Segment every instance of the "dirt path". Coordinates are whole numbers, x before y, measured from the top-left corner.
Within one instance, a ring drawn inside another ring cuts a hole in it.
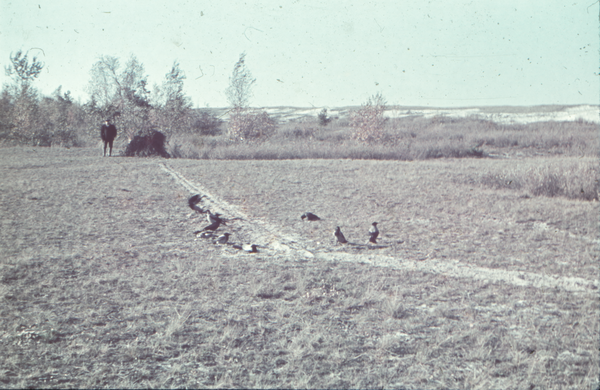
[[[262,219],[251,218],[238,207],[227,202],[212,194],[208,190],[197,183],[192,182],[167,164],[160,162],[159,167],[174,178],[173,179],[192,194],[200,193],[206,196],[203,201],[203,205],[208,207],[214,212],[219,212],[230,217],[240,218],[246,236],[256,243],[265,246],[263,251],[278,257],[298,259],[313,259],[331,261],[361,262],[376,266],[404,270],[414,270],[437,274],[441,274],[451,277],[463,277],[492,282],[502,282],[523,287],[550,288],[557,288],[572,292],[589,292],[598,288],[598,281],[592,281],[576,277],[561,277],[554,275],[546,275],[529,272],[504,270],[479,267],[464,263],[457,259],[441,259],[431,258],[421,261],[413,261],[371,253],[367,254],[349,253],[341,250],[323,251],[307,251],[301,237],[282,233],[280,228]],[[240,254],[231,254],[232,257]]]

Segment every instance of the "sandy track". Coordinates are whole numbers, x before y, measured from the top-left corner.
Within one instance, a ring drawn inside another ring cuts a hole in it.
[[[326,252],[322,251],[307,251],[301,237],[281,233],[281,229],[265,220],[259,219],[252,219],[238,207],[227,202],[212,194],[204,187],[187,179],[180,173],[165,163],[159,163],[160,168],[173,177],[176,182],[192,194],[200,193],[206,196],[204,203],[208,205],[210,209],[241,220],[253,242],[266,246],[266,252],[278,257],[298,259],[304,258],[331,261],[361,262],[380,267],[384,267],[402,270],[414,270],[460,278],[469,278],[492,282],[502,282],[522,287],[549,288],[556,288],[572,292],[590,292],[598,289],[598,282],[576,277],[562,277],[555,275],[546,275],[529,272],[494,269],[474,266],[464,263],[457,259],[441,259],[431,258],[421,261],[414,261],[375,254],[348,253],[338,250]]]

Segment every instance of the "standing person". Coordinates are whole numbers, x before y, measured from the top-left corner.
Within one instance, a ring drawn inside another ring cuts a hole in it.
[[[113,141],[116,138],[117,132],[115,125],[111,124],[109,120],[107,119],[104,124],[101,128],[101,137],[103,141],[104,145],[104,152],[103,156],[106,156],[106,152],[107,144],[109,145],[109,156],[112,156]]]

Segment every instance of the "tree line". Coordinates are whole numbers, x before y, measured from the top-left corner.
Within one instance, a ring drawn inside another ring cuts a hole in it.
[[[12,82],[4,84],[0,96],[0,142],[7,145],[62,146],[82,146],[97,141],[99,124],[108,119],[117,125],[120,137],[127,137],[130,142],[135,135],[159,131],[168,138],[175,134],[188,133],[200,135],[216,135],[221,132],[223,120],[205,109],[193,109],[191,99],[183,92],[186,75],[175,60],[160,84],[155,84],[151,92],[143,64],[132,54],[125,62],[114,56],[102,56],[92,65],[87,91],[90,97],[86,103],[75,102],[69,91],[63,92],[61,85],[49,96],[42,96],[34,86],[34,82],[39,76],[45,65],[36,57],[29,58],[28,52],[19,51],[10,55],[10,64],[4,69]],[[246,54],[242,53],[235,64],[225,92],[230,108],[227,119],[226,134],[231,141],[240,142],[267,138],[275,132],[278,124],[263,110],[253,110],[249,107],[252,96],[252,89],[256,82],[246,65]],[[351,114],[350,126],[355,129],[354,138],[367,143],[381,138],[384,120],[385,102],[380,93],[370,98],[362,107]],[[318,117],[319,125],[326,126],[332,119],[327,117],[327,110],[323,109]]]
[[[125,62],[114,56],[102,56],[92,65],[87,91],[90,97],[86,103],[75,102],[69,91],[63,93],[61,85],[49,96],[42,96],[33,84],[45,66],[37,57],[30,58],[28,53],[20,50],[10,56],[10,63],[5,69],[6,74],[11,77],[11,83],[4,83],[0,97],[0,140],[6,144],[45,146],[55,145],[78,146],[86,139],[97,138],[99,125],[108,118],[117,125],[120,133],[130,140],[138,133],[157,130],[168,136],[182,132],[195,133],[201,135],[217,135],[223,122],[207,110],[193,109],[191,100],[184,92],[184,81],[187,77],[176,60],[163,80],[150,91],[147,77],[143,64],[133,55]],[[244,65],[245,53],[235,65],[226,93],[234,110],[247,111],[252,87],[255,81]]]

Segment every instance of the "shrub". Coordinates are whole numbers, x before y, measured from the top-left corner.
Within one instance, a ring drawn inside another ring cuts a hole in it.
[[[267,138],[273,134],[276,128],[276,122],[270,117],[266,111],[255,113],[248,113],[243,109],[237,108],[232,110],[232,112],[228,125],[228,133],[230,138],[236,140],[246,140]]]
[[[195,118],[192,127],[195,133],[198,133],[202,135],[209,135],[213,136],[219,134],[221,131],[220,127],[224,121],[212,114],[206,111],[201,111]]]
[[[383,114],[385,110],[385,100],[381,94],[377,94],[373,96],[364,104],[358,110],[351,112],[350,119],[350,126],[355,129],[353,136],[356,139],[365,142],[379,141],[383,136],[383,131],[385,120]]]
[[[576,165],[566,166],[557,166],[532,168],[526,173],[525,178],[529,192],[535,196],[546,196],[550,197],[561,196],[572,199],[593,200],[599,200],[599,183],[600,173],[597,165],[590,163],[581,163]]]
[[[498,189],[524,189],[532,196],[563,197],[570,199],[599,200],[599,186],[600,170],[596,163],[582,162],[577,164],[565,165],[554,165],[530,168],[526,171],[522,170],[507,172],[490,172],[481,177],[481,183],[490,187]]]
[[[306,139],[310,140],[314,139],[315,135],[315,130],[313,127],[301,125],[302,126],[296,126],[292,129],[280,130],[279,134],[288,139]]]
[[[327,109],[325,108],[323,108],[321,112],[318,115],[319,124],[322,126],[326,126],[332,120],[331,118],[327,116]]]

